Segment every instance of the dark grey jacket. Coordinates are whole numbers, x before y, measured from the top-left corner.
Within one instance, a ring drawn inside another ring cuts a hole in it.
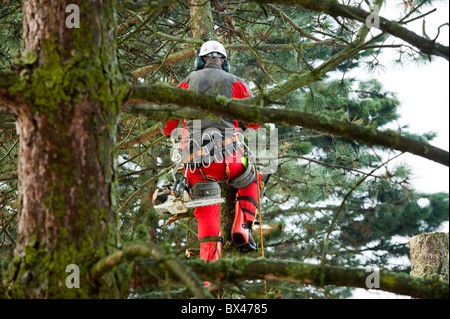
[[[179,87],[186,89],[192,89],[195,91],[211,95],[221,95],[226,97],[239,99],[252,97],[253,96],[247,83],[241,78],[226,72],[218,65],[213,63],[209,63],[201,70],[194,72],[182,81]],[[220,122],[214,119],[201,119],[201,130],[202,132],[209,128],[216,128],[224,134],[226,128],[235,129],[233,128],[238,128],[238,122],[220,118]],[[178,120],[166,122],[164,130],[164,135],[170,135],[170,131],[178,125]],[[193,121],[185,121],[184,127],[188,129],[192,134],[193,130]]]

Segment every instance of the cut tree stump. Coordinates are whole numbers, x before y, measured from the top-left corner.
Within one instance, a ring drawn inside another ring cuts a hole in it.
[[[409,240],[411,264],[411,270],[410,275],[414,277],[429,278],[436,278],[438,275],[440,280],[449,280],[449,234],[442,232],[435,232],[433,233],[426,233],[414,236]]]

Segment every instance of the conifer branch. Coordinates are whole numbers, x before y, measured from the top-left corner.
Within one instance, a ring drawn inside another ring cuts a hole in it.
[[[199,260],[189,260],[188,265],[197,273],[201,273],[206,278],[213,278],[218,282],[237,282],[247,280],[267,280],[286,281],[323,287],[324,286],[343,286],[367,289],[366,281],[368,277],[373,271],[364,269],[341,267],[336,267],[328,265],[322,266],[291,261],[262,258],[257,259],[245,257],[233,260],[224,259],[211,263]],[[379,272],[379,288],[374,289],[385,291],[402,295],[406,295],[418,298],[445,299],[449,297],[449,282],[432,279],[415,278],[405,273],[398,273],[381,270]]]
[[[156,62],[140,68],[132,72],[132,76],[135,78],[139,78],[144,76],[147,74],[156,70],[160,67],[162,62],[162,66],[168,66],[179,62],[188,58],[194,57],[196,52],[194,48],[188,48],[183,50],[169,54],[165,60]]]
[[[19,85],[19,77],[15,73],[9,72],[0,72],[0,112],[4,111],[11,114],[16,115],[20,105],[24,105],[24,101],[22,99],[22,95],[14,93],[14,88]]]
[[[403,136],[392,130],[381,131],[368,127],[364,127],[339,121],[325,116],[291,110],[279,109],[264,107],[258,107],[253,104],[254,100],[240,101],[225,98],[221,96],[217,97],[206,95],[189,90],[185,90],[157,84],[147,87],[139,87],[131,90],[127,100],[122,108],[124,112],[136,115],[149,116],[146,105],[151,104],[164,105],[164,108],[171,108],[166,105],[175,105],[194,109],[231,119],[237,119],[258,124],[270,123],[304,127],[313,130],[325,132],[367,144],[368,146],[377,145],[404,152],[408,152],[434,161],[449,167],[449,152],[438,148],[426,143]]]
[[[147,1],[137,1],[123,0],[118,2],[118,8],[123,8],[135,11],[146,11],[151,10],[158,9],[169,6],[177,2],[175,1],[177,0],[169,0]]]
[[[340,4],[338,1],[330,0],[255,0],[254,2],[262,4],[271,3],[275,3],[293,5],[301,8],[319,12],[322,12],[334,17],[338,16],[347,18],[365,23],[367,18],[372,14],[358,7]],[[425,54],[439,56],[449,60],[449,47],[436,42],[436,41],[421,36],[407,29],[398,23],[399,22],[389,20],[383,17],[380,17],[380,23],[378,28],[382,31],[397,37],[418,48]]]
[[[145,75],[158,69],[161,65],[166,67],[190,58],[195,57],[196,50],[192,47],[180,51],[169,54],[165,60],[155,62],[137,69],[131,73],[134,78],[139,78],[145,76]],[[254,49],[271,51],[274,50],[289,50],[297,48],[305,48],[329,45],[334,45],[334,39],[328,39],[323,41],[288,44],[260,44]],[[241,44],[224,45],[226,49],[230,50],[251,51],[249,46]],[[184,42],[182,43],[201,45],[196,39],[188,40],[181,40],[183,39],[173,37],[172,41],[179,42]],[[155,35],[162,37],[167,37],[158,31]]]
[[[141,142],[152,137],[160,132],[161,130],[158,124],[156,124],[141,133],[134,138],[130,140],[125,140],[119,143],[118,148],[121,149],[125,149],[131,147],[136,144]]]
[[[138,257],[152,257],[156,260],[164,263],[166,267],[172,271],[179,279],[185,283],[187,287],[191,290],[195,297],[200,298],[212,298],[212,297],[208,290],[204,289],[202,284],[199,280],[194,272],[190,271],[174,256],[170,255],[161,249],[158,245],[148,242],[149,243],[135,244],[126,247],[121,250],[103,258],[92,267],[91,274],[95,280],[100,280],[102,276],[110,271],[117,266],[125,262],[129,262],[134,260]]]
[[[387,271],[380,269],[370,269],[311,264],[295,261],[267,258],[258,258],[242,257],[237,259],[223,258],[212,263],[198,259],[189,259],[186,263],[190,270],[201,275],[201,279],[212,281],[217,284],[230,283],[237,283],[249,280],[265,280],[294,283],[322,287],[330,286],[368,289],[367,282],[371,282],[369,276],[377,276],[377,285],[371,288],[379,291],[383,291],[416,298],[433,299],[447,299],[449,295],[449,282],[444,280],[419,278],[413,277],[406,273]],[[135,286],[152,286],[157,284],[154,273],[161,273],[161,269],[153,262],[138,262],[139,268],[135,275]]]
[[[317,67],[300,74],[293,74],[284,82],[276,86],[267,92],[265,98],[274,101],[279,99],[286,94],[291,92],[299,88],[304,87],[315,82],[320,81],[325,74],[339,66],[343,62],[350,59],[359,53],[365,44],[365,40],[369,32],[369,28],[362,26],[358,31],[354,41],[349,44],[340,52],[334,55]]]

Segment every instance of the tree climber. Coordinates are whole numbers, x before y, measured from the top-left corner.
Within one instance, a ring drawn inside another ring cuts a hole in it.
[[[237,191],[234,222],[232,228],[232,239],[235,245],[245,252],[256,250],[256,245],[250,233],[255,217],[258,201],[256,176],[253,166],[247,159],[246,152],[237,141],[236,136],[240,129],[259,129],[259,125],[222,119],[204,119],[191,121],[183,120],[182,138],[181,149],[189,157],[185,169],[185,174],[192,199],[198,199],[207,196],[208,192],[212,190],[220,193],[220,186],[217,181],[227,180]],[[220,95],[230,98],[242,99],[251,97],[252,93],[247,84],[244,80],[230,73],[230,61],[228,53],[222,44],[216,41],[207,41],[199,48],[195,57],[194,66],[195,71],[186,78],[179,84],[180,88],[193,90],[211,95]],[[220,226],[220,204],[198,207],[193,212],[198,222],[198,240],[219,236],[222,241],[213,241],[201,243],[200,252],[200,259],[214,261],[220,258],[223,239]],[[167,121],[163,131],[166,136],[173,134],[178,125],[180,120]],[[198,156],[202,156],[202,160],[198,160]],[[230,137],[230,130],[234,133]]]

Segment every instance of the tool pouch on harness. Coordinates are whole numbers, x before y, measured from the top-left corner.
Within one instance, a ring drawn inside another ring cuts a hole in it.
[[[190,195],[192,200],[203,199],[216,198],[220,198],[221,196],[221,190],[220,186],[218,182],[210,181],[212,182],[196,182],[190,189]]]

